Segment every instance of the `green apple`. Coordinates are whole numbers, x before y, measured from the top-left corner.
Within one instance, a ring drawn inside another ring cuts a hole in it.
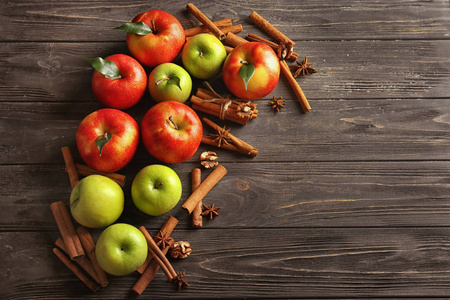
[[[149,76],[148,87],[151,96],[156,102],[169,101],[177,101],[183,103],[189,98],[192,88],[192,80],[188,72],[180,66],[173,63],[163,63],[153,69]]]
[[[158,216],[168,212],[175,207],[181,197],[182,191],[182,186],[180,178],[174,170],[164,165],[155,164],[147,166],[140,170],[132,182],[131,191],[132,200],[138,209],[147,214],[153,216]]]
[[[127,275],[135,271],[145,262],[148,252],[148,245],[144,235],[141,231],[132,225],[122,223],[118,223],[108,227],[102,232],[97,241],[95,249],[96,258],[101,268],[106,272],[112,275],[119,276]]]
[[[124,207],[124,193],[121,187],[114,181],[106,176],[98,175],[90,175],[79,181],[79,182],[73,189],[70,196],[70,206],[71,214],[78,223],[86,227],[95,228],[105,227],[115,222],[122,214]]]
[[[199,79],[208,80],[216,76],[221,72],[222,66],[227,55],[225,48],[219,39],[211,34],[207,33],[202,33],[194,36],[186,42],[183,48],[181,58],[182,58],[182,62],[186,70],[193,76]]]

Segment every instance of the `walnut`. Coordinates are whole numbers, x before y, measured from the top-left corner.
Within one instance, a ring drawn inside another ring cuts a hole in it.
[[[171,256],[174,258],[181,258],[183,259],[187,257],[191,252],[192,251],[190,243],[188,242],[183,241],[179,241],[174,243],[171,249]]]
[[[211,168],[217,165],[218,165],[218,157],[216,153],[212,151],[206,151],[200,154],[200,163],[206,168]]]

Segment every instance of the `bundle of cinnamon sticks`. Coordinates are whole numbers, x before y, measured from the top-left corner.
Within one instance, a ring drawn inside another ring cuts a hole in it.
[[[198,88],[196,95],[192,95],[191,98],[192,108],[195,110],[201,111],[223,119],[231,121],[243,125],[247,125],[248,121],[257,117],[258,112],[256,103],[239,99],[232,99],[228,97],[220,95],[211,88],[209,90],[202,88]]]

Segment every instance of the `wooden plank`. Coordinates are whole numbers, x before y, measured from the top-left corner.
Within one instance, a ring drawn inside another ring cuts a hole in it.
[[[358,162],[256,163],[223,163],[229,172],[210,192],[204,199],[204,203],[223,207],[220,211],[220,216],[212,221],[205,220],[205,228],[281,228],[298,227],[435,226],[450,226],[450,207],[448,202],[450,191],[447,182],[450,174],[450,161],[419,162]],[[49,203],[62,200],[68,203],[71,189],[69,181],[62,165],[0,165],[0,179],[8,188],[1,191],[2,205],[0,212],[0,230],[53,230],[57,227],[49,209]],[[134,164],[126,168],[127,181],[124,190],[127,201],[124,212],[118,221],[138,225],[144,223],[147,228],[158,229],[168,215],[150,218],[138,210],[131,201],[130,188],[134,177],[145,164]],[[170,166],[177,172],[183,185],[183,193],[178,205],[169,213],[180,220],[178,227],[191,229],[191,218],[181,207],[190,194],[190,172],[198,163],[184,163]],[[203,170],[203,179],[209,174],[210,170]]]
[[[245,126],[236,125],[213,118],[218,124],[224,124],[236,136],[259,149],[257,157],[249,157],[236,152],[210,146],[202,145],[190,161],[195,163],[203,150],[216,150],[222,162],[310,161],[417,160],[449,160],[449,123],[450,107],[447,99],[407,100],[380,100],[368,101],[348,100],[312,101],[313,110],[306,115],[301,113],[301,107],[297,101],[288,101],[285,108],[277,115],[265,101],[259,101],[258,117]],[[102,107],[96,102],[65,103],[41,102],[0,102],[0,130],[1,136],[0,145],[2,152],[0,164],[27,164],[62,163],[60,148],[64,146],[71,146],[77,162],[81,162],[75,143],[75,136],[78,125],[86,115]],[[144,102],[127,111],[140,123],[144,114],[151,106],[151,102]],[[134,163],[156,162],[145,150],[141,143],[135,156]],[[205,126],[204,134],[214,133]]]
[[[186,272],[190,287],[177,292],[177,288],[160,272],[144,293],[142,297],[163,298],[227,298],[295,298],[318,297],[325,298],[362,297],[444,297],[450,293],[450,263],[448,247],[450,232],[449,228],[401,228],[385,229],[369,228],[335,229],[331,228],[317,229],[250,229],[230,230],[208,229],[183,231],[176,229],[172,235],[177,240],[189,240],[193,248],[191,255],[185,260],[173,261],[174,270]],[[89,299],[125,299],[132,295],[130,290],[138,278],[137,274],[121,277],[109,276],[110,285],[93,294],[66,269],[51,253],[52,242],[57,236],[57,231],[47,232],[0,232],[3,252],[0,295],[5,299],[34,299],[38,298],[53,299],[76,299],[89,297]]]
[[[245,31],[259,32],[247,17],[255,10],[293,39],[307,40],[316,39],[320,40],[363,39],[448,39],[448,29],[450,25],[450,9],[446,1],[394,1],[384,0],[380,1],[342,0],[328,0],[305,2],[257,0],[250,3],[246,1],[201,1],[195,4],[211,19],[216,20],[231,17],[235,23],[243,24]],[[89,1],[63,2],[54,0],[53,1],[4,1],[0,3],[0,41],[119,41],[124,40],[125,33],[111,29],[131,20],[136,15],[147,10],[156,9],[166,10],[180,20],[184,28],[189,28],[199,23],[185,10],[185,4],[172,0],[148,3],[139,1]]]
[[[450,78],[447,66],[450,62],[447,51],[450,47],[450,40],[414,41],[306,41],[300,43],[300,57],[307,56],[319,73],[297,79],[309,100],[338,99],[422,98],[440,97],[450,94]],[[104,58],[115,53],[128,53],[125,41],[120,42],[86,43],[0,43],[0,50],[3,56],[0,65],[4,75],[0,78],[0,101],[96,101],[91,88],[91,79],[93,70],[83,58],[100,56]],[[287,100],[296,98],[282,74],[278,87],[264,99],[282,96]],[[220,76],[210,82],[219,92],[228,93]],[[201,81],[194,80],[194,87],[200,86]],[[146,93],[143,100],[148,102],[150,96]],[[148,75],[152,69],[146,68]],[[175,62],[181,64],[179,57]]]

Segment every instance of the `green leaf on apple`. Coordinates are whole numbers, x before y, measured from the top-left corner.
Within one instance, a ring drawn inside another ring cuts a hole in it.
[[[247,86],[250,79],[251,79],[255,72],[255,66],[252,64],[243,64],[239,70],[239,73],[244,82],[245,86],[245,90],[247,90]]]
[[[106,77],[111,79],[120,78],[120,73],[118,67],[111,61],[102,59],[101,57],[98,57],[94,58],[83,58],[91,64],[93,68],[102,74]]]
[[[102,135],[98,136],[98,137],[96,140],[96,145],[99,150],[99,154],[101,157],[102,153],[102,150],[105,145],[110,141],[113,135],[114,134],[108,133],[107,132]]]
[[[120,26],[112,29],[117,29],[122,30],[128,33],[140,35],[144,36],[145,35],[149,35],[147,34],[153,33],[152,29],[146,24],[143,22],[137,22],[135,23],[131,22],[127,22]]]

